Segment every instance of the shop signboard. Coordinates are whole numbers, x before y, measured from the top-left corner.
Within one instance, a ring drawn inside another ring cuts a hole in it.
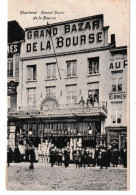
[[[126,68],[127,67],[127,63],[128,63],[126,58],[124,59],[111,59],[111,64],[110,62],[109,68],[111,71],[118,70],[122,70]]]
[[[52,25],[47,24],[46,26],[27,28],[25,30],[25,40],[26,40],[23,47],[24,53],[24,57],[31,56],[54,54],[54,49],[56,54],[58,53],[81,50],[100,47],[105,46],[105,38],[106,34],[105,32],[107,29],[103,27],[103,15],[98,15],[100,16],[92,17],[88,17],[83,19],[70,21],[66,23],[66,22],[55,24],[50,24]]]
[[[9,58],[10,56],[11,58],[14,54],[19,53],[20,55],[20,51],[21,43],[14,43],[12,44],[8,44],[7,50]]]
[[[109,95],[109,99],[114,99],[115,100],[122,99],[126,99],[127,95],[127,93],[123,93],[117,92],[119,93],[110,93]]]

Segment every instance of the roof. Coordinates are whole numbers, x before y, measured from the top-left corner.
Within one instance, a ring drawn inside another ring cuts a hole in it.
[[[10,43],[22,40],[24,39],[25,35],[23,28],[21,27],[17,21],[13,20],[14,21],[9,21],[8,24],[8,43]]]
[[[42,114],[36,115],[25,113],[10,113],[8,117],[10,119],[51,119],[66,118],[70,118],[85,117],[100,117],[104,118],[102,117],[106,118],[106,114],[103,112],[89,112],[87,113],[65,113],[59,114],[61,113],[57,114],[46,114],[48,115]]]
[[[110,51],[111,53],[116,54],[127,54],[127,46],[121,46],[119,47],[111,48]]]

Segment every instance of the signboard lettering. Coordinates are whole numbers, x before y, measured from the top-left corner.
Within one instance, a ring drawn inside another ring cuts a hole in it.
[[[8,54],[20,53],[20,44],[12,44],[8,45],[8,49],[7,47],[8,51]]]
[[[102,42],[102,32],[99,32],[95,34],[93,33],[89,34],[88,36],[84,35],[73,37],[68,37],[65,39],[64,37],[60,36],[61,37],[56,37],[54,44],[56,45],[56,48],[67,47],[71,46],[80,45],[90,44],[95,42],[97,43]],[[51,50],[52,46],[51,41],[48,40],[47,42],[40,42],[40,48],[41,52],[43,50]],[[26,46],[26,51],[29,52],[33,51],[37,51],[37,42],[33,43],[28,43]]]
[[[109,99],[126,99],[127,94],[125,93],[115,93],[117,94],[110,93],[109,95]]]
[[[109,69],[113,70],[116,69],[125,68],[127,65],[127,59],[120,61],[116,62],[118,61],[112,62],[110,64]]]
[[[56,50],[57,53],[57,51],[62,52],[75,50],[75,46],[76,46],[80,49],[89,49],[92,47],[98,47],[98,44],[101,44],[101,46],[104,46],[104,38],[105,34],[103,28],[102,18],[94,18],[96,19],[89,18],[91,19],[86,19],[82,21],[78,22],[73,22],[65,24],[60,24],[56,26],[47,25],[46,27],[35,29],[31,29],[26,31],[26,36],[25,34],[26,40],[25,50],[28,56],[30,52],[34,52],[34,54],[39,54],[39,52],[44,51],[42,52],[47,51],[47,53],[52,54],[48,52],[53,52],[53,45]]]

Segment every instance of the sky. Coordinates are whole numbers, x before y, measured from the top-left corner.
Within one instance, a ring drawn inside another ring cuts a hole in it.
[[[20,24],[23,29],[27,27],[43,25],[47,25],[47,21],[42,19],[43,20],[35,20],[32,18],[36,15],[28,14],[20,14],[21,11],[27,12],[31,11],[32,12],[37,12],[36,16],[44,16],[40,14],[42,11],[47,12],[55,11],[60,12],[64,12],[64,14],[44,14],[48,17],[56,17],[56,19],[48,19],[49,24],[74,19],[100,14],[104,14],[104,25],[106,26],[110,26],[109,31],[109,43],[110,41],[110,37],[111,33],[116,35],[116,44],[117,46],[121,46],[128,45],[129,37],[129,0],[22,0],[8,0],[8,21],[15,20]]]

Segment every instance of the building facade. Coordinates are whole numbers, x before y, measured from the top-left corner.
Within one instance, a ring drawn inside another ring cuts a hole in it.
[[[25,41],[22,42],[19,66],[19,81],[17,101],[17,112],[9,112],[9,125],[11,129],[14,122],[17,139],[26,143],[30,132],[31,132],[31,138],[36,146],[40,143],[48,141],[59,147],[69,146],[74,148],[101,145],[109,145],[116,141],[119,149],[125,146],[127,131],[127,54],[127,47],[116,47],[115,35],[111,35],[111,44],[108,43],[108,26],[104,26],[103,14],[89,17],[42,26],[25,28]]]
[[[17,110],[17,99],[19,80],[19,72],[20,54],[21,43],[24,39],[24,35],[25,37],[24,31],[20,25],[15,21],[9,21],[8,24],[8,36],[7,55],[8,58],[7,63],[7,98],[8,112],[16,112]],[[15,144],[15,128],[11,129],[8,128],[8,132],[9,144],[14,146]]]

